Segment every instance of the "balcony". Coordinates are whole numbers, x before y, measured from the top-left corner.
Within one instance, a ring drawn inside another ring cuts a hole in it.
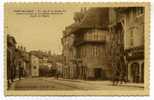
[[[74,41],[74,46],[78,46],[86,44],[96,44],[101,45],[99,44],[104,45],[105,44],[105,40],[101,41],[103,40],[99,41],[101,40],[76,40],[78,41]]]

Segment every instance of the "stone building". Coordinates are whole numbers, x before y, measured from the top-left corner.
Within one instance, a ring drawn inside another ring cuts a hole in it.
[[[71,25],[70,32],[67,33],[74,35],[73,36],[72,41],[69,40],[67,41],[70,47],[67,47],[68,50],[67,51],[63,45],[63,53],[67,55],[70,60],[67,62],[73,62],[74,66],[67,64],[65,65],[69,65],[70,68],[68,69],[73,69],[75,74],[76,74],[77,78],[82,79],[110,79],[112,76],[112,66],[108,57],[109,51],[109,39],[110,35],[108,31],[109,17],[109,9],[107,8],[89,8],[88,10],[84,9],[81,10],[81,12],[76,13],[74,18],[75,22],[75,23]],[[73,48],[73,56],[70,56],[71,53],[70,52],[69,48]],[[66,53],[64,52],[68,52],[68,56]],[[62,41],[66,42],[65,40]]]
[[[72,25],[71,25],[67,27],[66,28],[63,32],[63,38],[61,40],[63,47],[63,55],[62,53],[63,59],[63,77],[66,78],[70,78],[72,79],[77,77],[76,72],[75,74],[76,65],[74,64],[75,54],[76,56],[76,51],[74,45],[73,46],[74,40],[74,34],[71,33]]]
[[[8,34],[7,37],[7,76],[8,86],[12,81],[13,83],[14,78],[15,80],[16,72],[15,59],[16,55],[15,57],[16,47],[16,43],[17,43],[14,37]]]
[[[144,8],[142,7],[133,7],[131,8],[127,8],[119,12],[124,20],[124,41],[124,47],[126,55],[127,64],[128,70],[128,79],[130,82],[134,82],[136,83],[140,82],[144,82]]]
[[[120,67],[121,70],[126,72],[128,81],[132,82],[136,82],[136,83],[140,82],[144,82],[144,8],[142,7],[131,7],[129,8],[116,8],[110,9],[110,14],[112,18],[110,18],[110,26],[109,24],[110,33],[112,34],[111,39],[113,43],[110,44],[112,44],[111,46],[113,50],[117,50],[116,51],[112,51],[113,60],[112,63],[117,62],[116,59],[121,59],[114,55],[121,55],[119,56],[123,58],[119,61],[123,63]],[[116,44],[115,43],[114,45],[115,41],[117,41]],[[119,53],[117,52],[120,51]]]
[[[30,66],[30,56],[29,52],[25,51],[24,52],[23,60],[25,65],[24,66],[24,75],[25,77],[29,77],[30,75],[30,69],[31,71]]]
[[[29,53],[27,52],[26,51],[25,47],[21,46],[17,46],[17,43],[14,37],[10,35],[7,35],[7,76],[9,81],[10,79],[12,83],[14,79],[19,78],[19,76],[24,77],[29,75],[28,72],[30,71],[29,66],[30,62],[28,61],[30,60],[29,57]]]
[[[36,56],[32,54],[30,54],[30,59],[31,65],[30,63],[31,69],[31,76],[34,77],[38,77],[39,75],[39,58]]]
[[[56,63],[59,63],[59,65],[62,61],[62,56],[57,54],[51,54],[50,51],[45,51],[37,50],[33,50],[29,52],[31,53],[29,54],[33,55],[38,58],[39,62],[38,61],[39,67],[39,76],[54,76],[59,67],[59,66],[56,65]]]
[[[30,76],[30,59],[29,55],[30,57],[29,52],[27,52],[25,47],[21,46],[18,45],[16,49],[16,60],[15,58],[16,62],[16,69],[17,71],[16,76],[19,76],[19,67],[20,65],[23,69],[22,75],[23,77],[27,77]]]
[[[17,46],[15,54],[15,59],[16,73],[16,78],[20,77],[19,76],[19,73],[22,74],[23,77],[25,74],[23,70],[22,73],[20,73],[21,71],[20,72],[19,67],[23,67],[21,68],[25,70],[26,68],[26,63],[24,57],[25,59],[24,53],[25,55],[25,51],[24,51],[22,46]]]
[[[110,43],[109,48],[110,48],[110,52],[108,56],[110,57],[112,65],[113,70],[114,69],[112,74],[114,79],[115,74],[114,76],[114,74],[118,72],[118,73],[122,74],[121,73],[125,72],[125,76],[126,74],[127,68],[126,68],[124,56],[124,35],[123,20],[120,19],[117,12],[117,8],[109,8],[109,32],[110,36],[109,39]]]

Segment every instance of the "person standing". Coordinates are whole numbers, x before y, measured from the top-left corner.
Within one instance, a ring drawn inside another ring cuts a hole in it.
[[[19,62],[19,80],[22,78],[23,74],[23,67],[21,62]]]
[[[119,78],[120,74],[119,70],[115,70],[113,76],[113,85],[118,85],[119,81]]]
[[[126,78],[126,72],[122,71],[120,74],[120,83],[121,85],[124,81],[125,85],[127,83]]]
[[[116,64],[115,69],[113,73],[113,85],[118,85],[120,78],[120,64],[118,64],[120,63]]]
[[[57,69],[56,74],[56,78],[58,81],[59,75],[59,71]]]

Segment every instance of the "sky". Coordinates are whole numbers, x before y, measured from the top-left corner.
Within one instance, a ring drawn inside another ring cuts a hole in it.
[[[40,4],[19,4],[21,5],[13,4],[9,4],[5,5],[5,27],[8,27],[6,28],[5,29],[6,33],[8,33],[13,36],[14,36],[17,42],[17,45],[20,45],[25,46],[27,51],[34,50],[41,50],[46,51],[50,50],[52,53],[61,54],[62,50],[61,40],[62,36],[62,32],[65,28],[67,26],[72,24],[73,22],[73,18],[74,12],[80,11],[80,8],[78,7],[71,7],[55,6],[47,4],[42,5]],[[60,10],[64,13],[60,14],[50,14],[49,17],[30,17],[32,16],[24,13],[20,15],[15,11],[19,10],[17,11],[25,10],[23,11],[32,10],[36,11],[39,10],[49,10],[51,11]]]

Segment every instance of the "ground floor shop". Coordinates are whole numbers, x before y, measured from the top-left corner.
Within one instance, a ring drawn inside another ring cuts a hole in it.
[[[128,80],[131,82],[137,83],[141,83],[144,82],[144,61],[142,60],[137,60],[133,61],[129,61],[128,66]]]
[[[136,83],[144,83],[144,48],[143,46],[141,47],[136,47],[129,49],[126,50],[126,57],[127,67],[128,81]]]

